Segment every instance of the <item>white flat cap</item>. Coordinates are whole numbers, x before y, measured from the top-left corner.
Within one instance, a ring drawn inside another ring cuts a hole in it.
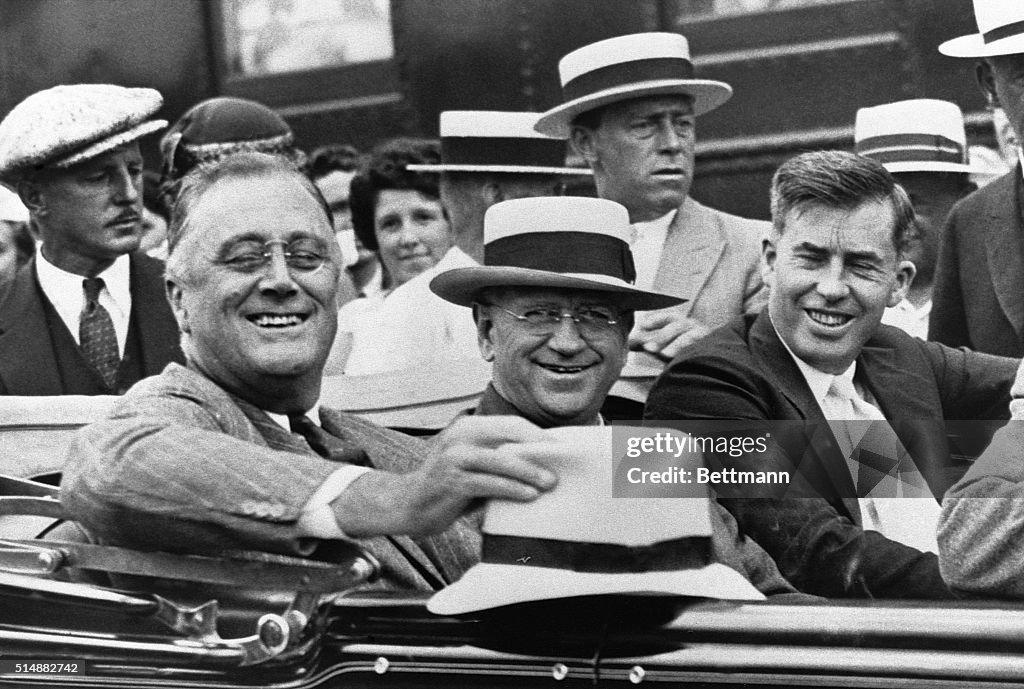
[[[56,86],[33,94],[14,107],[0,124],[0,182],[13,187],[25,172],[44,167],[64,168],[88,160],[166,126],[166,121],[149,119],[161,107],[163,100],[159,92],[148,88],[129,88],[107,84],[77,84]]]

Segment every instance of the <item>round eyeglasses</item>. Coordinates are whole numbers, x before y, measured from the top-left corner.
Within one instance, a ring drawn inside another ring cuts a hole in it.
[[[533,332],[546,334],[552,333],[559,328],[562,321],[567,318],[571,319],[577,326],[581,334],[585,335],[592,334],[596,335],[606,333],[619,323],[615,313],[610,309],[598,306],[589,306],[569,310],[556,308],[542,307],[532,308],[521,314],[516,313],[502,307],[495,307],[527,325]]]
[[[312,273],[318,271],[325,263],[327,259],[326,250],[318,240],[310,238],[302,238],[288,242],[281,240],[271,240],[264,242],[253,240],[243,241],[234,245],[217,262],[239,272],[252,273],[264,270],[270,265],[273,255],[272,246],[277,245],[282,247],[284,260],[289,269],[304,273]]]

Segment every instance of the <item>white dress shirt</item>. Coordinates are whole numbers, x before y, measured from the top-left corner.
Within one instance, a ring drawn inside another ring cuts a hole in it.
[[[44,294],[64,323],[74,339],[79,344],[79,330],[80,318],[85,305],[84,277],[63,270],[50,263],[39,250],[36,255],[36,265],[37,277]],[[110,315],[118,342],[119,354],[123,358],[131,310],[130,275],[130,261],[128,255],[122,255],[108,268],[96,277],[103,278],[104,286],[99,296],[99,302]]]
[[[910,335],[923,340],[927,340],[929,320],[933,301],[930,299],[918,307],[905,298],[894,307],[887,307],[883,313],[882,323],[899,328]]]
[[[885,419],[870,391],[854,381],[856,362],[838,376],[818,370],[797,357],[776,329],[780,340],[798,367],[826,419],[831,422],[830,426],[842,450],[855,485],[857,481],[857,467],[851,456],[866,428],[866,424],[850,424],[840,423],[851,420],[864,422]],[[857,496],[861,513],[862,529],[876,531],[888,538],[924,551],[938,553],[936,534],[940,512],[939,503],[929,495],[925,497],[906,496],[887,498]],[[834,379],[847,378],[860,398],[860,405],[868,405],[878,413],[855,410],[852,414],[843,408],[833,394],[829,395]]]
[[[635,285],[638,289],[652,290],[667,236],[668,230],[678,210],[673,210],[663,216],[651,221],[631,224],[632,234],[630,246],[637,275]]]

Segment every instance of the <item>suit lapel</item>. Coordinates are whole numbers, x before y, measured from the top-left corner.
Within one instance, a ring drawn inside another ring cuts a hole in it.
[[[688,298],[687,302],[679,307],[687,316],[705,284],[715,269],[727,244],[727,238],[713,214],[691,198],[687,197],[669,227],[654,283],[654,290]]]
[[[161,263],[141,255],[131,255],[130,285],[132,304],[130,330],[137,336],[142,354],[143,376],[158,374],[170,361],[184,362],[179,347],[179,332],[164,291]]]
[[[848,513],[855,523],[860,524],[861,516],[854,483],[841,449],[833,434],[821,409],[802,373],[778,336],[768,314],[768,309],[764,309],[756,319],[751,329],[750,340],[752,353],[762,369],[781,393],[794,407],[802,419],[811,423],[805,442],[809,445],[805,456],[814,459],[832,484],[835,496],[839,496]],[[816,473],[813,468],[807,467],[812,474]]]
[[[12,290],[0,311],[0,381],[9,394],[59,395],[64,393],[54,352],[53,339],[49,331],[42,301],[44,297],[35,276],[35,258],[19,269],[12,286]]]
[[[1024,289],[1021,277],[1024,273],[1024,229],[1021,217],[1024,194],[1021,170],[1019,165],[1010,173],[996,181],[998,194],[990,196],[987,210],[985,239],[985,248],[991,271],[991,277],[997,301],[1020,339],[1024,330],[1024,301],[1020,297]]]

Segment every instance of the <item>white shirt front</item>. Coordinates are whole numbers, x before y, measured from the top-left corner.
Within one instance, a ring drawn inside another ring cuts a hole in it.
[[[927,340],[929,321],[933,303],[931,299],[918,307],[908,300],[904,299],[895,306],[886,308],[881,319],[882,323],[899,328],[910,335],[923,340]]]
[[[877,498],[858,496],[863,530],[877,531],[888,538],[905,544],[923,551],[938,553],[936,533],[940,511],[939,503],[933,497],[911,497]],[[851,420],[838,415],[828,394],[835,378],[840,377],[853,381],[856,371],[856,361],[839,376],[818,370],[797,357],[776,329],[776,334],[802,374],[823,414],[831,422],[842,422]],[[852,452],[858,441],[833,425],[833,432],[849,464]],[[861,385],[854,383],[854,388],[862,401],[878,410],[878,418],[885,418],[870,392]],[[857,479],[856,469],[848,465],[855,484]]]
[[[81,314],[85,306],[84,277],[62,270],[47,260],[40,250],[36,255],[36,265],[37,277],[44,294],[64,323],[74,339],[79,344],[79,327]],[[109,313],[114,327],[119,349],[119,355],[123,358],[131,310],[130,271],[130,260],[128,255],[122,255],[115,260],[113,264],[96,277],[103,278],[104,286],[99,295],[99,302]]]
[[[636,271],[635,287],[648,291],[653,290],[655,279],[661,259],[669,228],[678,210],[673,210],[663,216],[652,221],[636,223],[631,226],[632,234],[630,245]]]

